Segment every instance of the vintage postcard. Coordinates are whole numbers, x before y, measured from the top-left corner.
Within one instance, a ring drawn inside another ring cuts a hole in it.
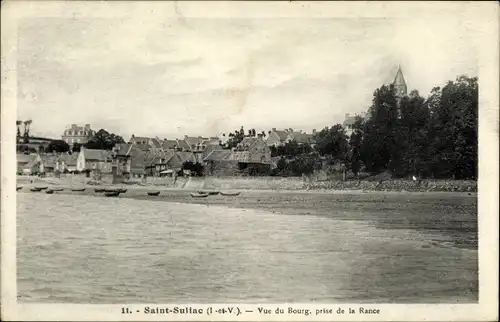
[[[343,2],[8,1],[2,2],[1,201],[1,316],[5,321],[150,321],[154,320],[223,321],[492,321],[498,320],[498,144],[499,78],[498,3],[492,2]]]

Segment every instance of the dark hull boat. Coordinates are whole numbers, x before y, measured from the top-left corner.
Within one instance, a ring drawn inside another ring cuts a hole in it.
[[[107,197],[118,197],[120,193],[119,191],[108,191],[103,194]]]
[[[49,187],[35,187],[35,189],[42,190],[44,190],[48,188]]]
[[[213,195],[217,195],[221,192],[217,191],[198,191],[199,194],[204,194]]]
[[[45,193],[48,194],[53,194],[54,192],[54,190],[46,190]]]
[[[43,189],[35,188],[30,188],[30,191],[35,192],[39,192]]]
[[[61,188],[54,188],[50,190],[57,192],[58,191],[62,191],[65,189]]]
[[[209,194],[207,193],[191,193],[190,195],[194,198],[205,198],[209,196]]]
[[[97,188],[93,190],[97,193],[100,193],[105,192],[105,189],[101,188],[100,189]]]
[[[231,193],[227,193],[221,192],[220,194],[223,196],[236,196],[240,195],[240,192]]]
[[[150,196],[158,196],[160,193],[160,191],[155,191],[157,192],[148,192],[146,193]]]
[[[79,188],[77,189],[71,189],[72,191],[79,192],[87,190],[84,188]]]
[[[117,191],[119,191],[121,193],[126,193],[127,191],[127,189],[117,189]]]
[[[22,189],[24,187],[16,187],[16,191],[18,191]]]

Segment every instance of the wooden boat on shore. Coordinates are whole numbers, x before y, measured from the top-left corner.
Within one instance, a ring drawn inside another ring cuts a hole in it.
[[[59,191],[63,191],[65,189],[63,188],[52,188],[51,190],[55,192]]]
[[[35,192],[39,192],[43,189],[35,188],[30,188],[30,191]]]
[[[157,192],[148,192],[146,193],[150,196],[158,196],[160,193],[160,191],[155,191]]]
[[[221,192],[220,194],[223,196],[236,196],[240,195],[240,192]]]
[[[39,190],[44,190],[48,188],[49,187],[44,186],[46,187],[34,187]]]
[[[102,188],[96,188],[93,190],[97,193],[101,193],[106,191],[106,189]]]
[[[77,192],[85,191],[87,189],[85,188],[73,188],[70,190]]]
[[[24,187],[16,187],[16,191],[18,191],[22,189]]]
[[[209,194],[207,193],[201,193],[197,192],[199,193],[190,193],[191,197],[196,198],[204,198],[209,196]]]
[[[127,191],[127,189],[124,189],[120,188],[116,190],[119,191],[121,193],[126,193]]]
[[[105,194],[104,195],[107,197],[118,197],[120,193],[120,191],[107,191],[103,193]]]
[[[48,194],[53,194],[54,192],[54,190],[48,189],[50,190],[46,190],[45,193]]]
[[[199,194],[204,194],[213,195],[217,195],[221,192],[217,191],[198,191]]]

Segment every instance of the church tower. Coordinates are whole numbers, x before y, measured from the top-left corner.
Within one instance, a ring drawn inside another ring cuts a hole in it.
[[[395,77],[393,84],[395,91],[396,97],[399,99],[407,95],[407,87],[402,71],[402,70],[400,65],[399,68]]]

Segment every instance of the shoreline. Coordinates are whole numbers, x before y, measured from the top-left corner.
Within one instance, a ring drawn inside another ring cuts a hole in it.
[[[55,178],[44,178],[22,177],[18,176],[16,181],[17,187],[24,187],[21,191],[27,189],[38,186],[54,187],[66,189],[79,189],[83,188],[87,190],[98,189],[114,189],[118,188],[137,191],[193,192],[200,191],[216,191],[248,193],[297,194],[308,194],[359,195],[390,195],[473,196],[477,197],[477,182],[453,181],[446,180],[429,182],[416,186],[412,181],[394,180],[388,180],[381,183],[376,183],[368,181],[329,181],[307,182],[298,181],[294,178],[267,179],[257,178],[220,178],[206,177],[202,179],[196,178],[192,180],[188,179],[182,186],[174,186],[168,183],[161,184],[152,182],[146,184],[134,182],[115,184],[102,182],[98,183],[85,182],[82,178],[73,178],[69,177],[61,179]],[[195,186],[190,186],[192,182]]]

